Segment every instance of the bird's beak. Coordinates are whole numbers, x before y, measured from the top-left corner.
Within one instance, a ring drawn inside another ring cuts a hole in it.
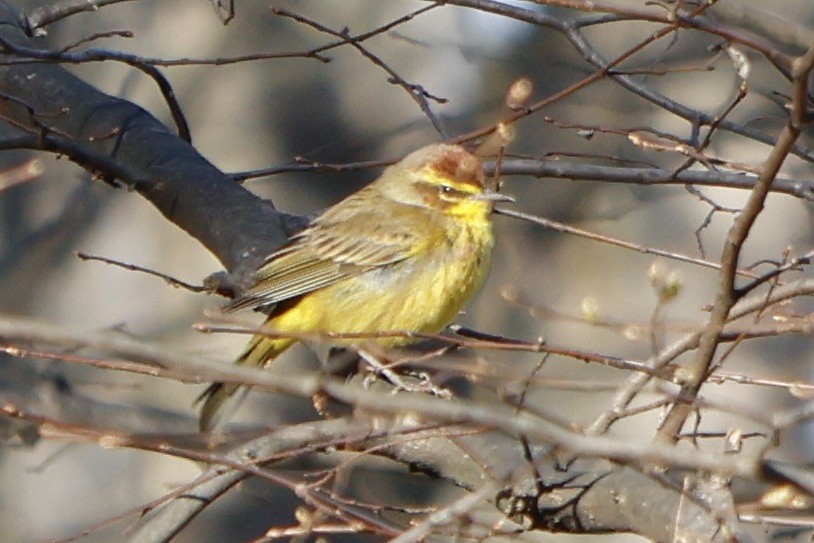
[[[494,202],[515,202],[515,198],[506,194],[500,193],[487,189],[482,192],[483,193],[476,194],[471,197],[472,200]]]

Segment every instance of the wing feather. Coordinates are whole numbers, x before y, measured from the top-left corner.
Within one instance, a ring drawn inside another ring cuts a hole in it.
[[[356,209],[351,213],[334,207],[315,219],[309,227],[294,238],[289,244],[272,254],[253,276],[253,284],[241,297],[224,307],[229,311],[273,304],[326,287],[374,268],[393,264],[411,256],[420,251],[426,237],[415,232],[415,228],[392,228],[393,208],[385,212],[380,209]],[[404,225],[427,225],[428,218],[423,210],[405,205],[405,210],[399,209],[396,213],[404,213]],[[387,231],[380,226],[388,219]]]

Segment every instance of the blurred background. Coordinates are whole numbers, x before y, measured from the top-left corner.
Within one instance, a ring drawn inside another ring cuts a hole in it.
[[[117,329],[136,338],[231,363],[246,337],[198,334],[191,327],[221,306],[222,300],[173,288],[157,278],[76,258],[79,251],[144,266],[195,284],[221,267],[215,259],[136,194],[109,189],[69,162],[49,155],[5,152],[0,157],[4,169],[35,159],[43,174],[0,193],[0,312],[86,330]],[[441,138],[405,90],[351,46],[325,52],[331,63],[301,58],[163,68],[187,116],[196,148],[222,171],[237,172],[289,163],[296,158],[331,163],[394,159]],[[658,299],[648,280],[653,256],[496,216],[498,244],[488,285],[457,322],[485,332],[638,360],[651,354],[650,323]],[[442,5],[364,44],[404,79],[447,101],[430,105],[452,137],[492,124],[506,115],[506,89],[520,76],[534,82],[533,100],[550,96],[593,72],[558,32],[470,9]],[[64,537],[157,497],[200,472],[195,464],[147,453],[41,440],[32,446],[10,443],[0,450],[0,530],[5,541],[35,541]],[[58,49],[100,31],[130,30],[134,37],[98,40],[91,45],[149,57],[215,59],[255,53],[306,51],[336,40],[271,11],[269,2],[237,2],[235,19],[224,27],[207,1],[121,2],[50,25],[41,47]],[[518,198],[517,209],[635,243],[698,257],[700,238],[708,259],[716,260],[732,215],[718,212],[695,238],[711,207],[679,186],[656,187],[512,176],[504,179],[504,190]],[[623,133],[581,132],[546,120],[619,131],[649,127],[686,139],[692,125],[634,96],[605,79],[519,122],[510,153],[572,162],[677,167],[685,160],[680,154],[639,149]],[[30,358],[14,359],[0,354],[0,390],[51,388],[57,383],[102,402],[165,411],[173,431],[194,433],[196,416],[191,404],[203,388]],[[739,82],[730,60],[709,50],[720,42],[688,31],[642,50],[625,68],[649,71],[640,80],[677,101],[713,115],[722,112],[736,96]],[[587,425],[602,411],[624,372],[554,357],[545,364],[528,398],[547,408],[556,407],[577,425]],[[293,496],[249,483],[206,512],[177,541],[248,540],[275,523],[292,523],[291,511],[279,505]],[[326,173],[289,173],[247,181],[247,186],[285,211],[306,214],[322,209],[373,180],[378,170]],[[788,246],[798,255],[812,247],[810,205],[789,196],[772,195],[746,247],[744,263],[779,258]],[[274,1],[337,31],[361,34],[428,5],[425,1]],[[810,340],[784,337],[739,346],[730,371],[787,380],[810,380]],[[714,300],[715,272],[663,259],[659,265],[682,280],[680,295],[663,309],[660,344],[705,321],[704,306]],[[753,54],[748,96],[728,118],[775,135],[785,116],[773,91],[789,93],[789,85],[761,58]],[[170,125],[169,113],[152,80],[121,63],[103,62],[68,67],[107,93],[131,100]],[[469,393],[491,399],[509,382],[521,380],[540,362],[540,355],[486,352],[456,357],[458,364],[478,364],[486,376]],[[235,416],[235,422],[276,425],[315,417],[309,401],[254,393]],[[587,29],[585,34],[606,58],[612,58],[653,33],[655,25],[631,22]],[[704,389],[713,400],[778,409],[795,403],[788,391],[728,384]],[[712,141],[710,155],[757,168],[770,147],[723,133]],[[658,413],[651,412],[613,427],[616,434],[649,439]],[[814,23],[814,5],[789,0],[770,9],[802,25]],[[783,442],[780,457],[812,461],[807,435],[801,430]],[[314,365],[313,354],[298,346],[274,370],[291,371]],[[722,189],[700,189],[720,206],[739,207],[747,192]],[[783,175],[810,178],[811,166],[790,158]],[[727,431],[732,419],[713,413],[703,419],[703,428]],[[99,542],[120,537],[127,521],[84,539]],[[537,11],[569,18],[573,13],[513,1]],[[393,467],[381,470],[382,480],[404,485]],[[45,2],[11,2],[24,12]],[[573,383],[594,383],[589,392],[574,390]],[[685,69],[661,76],[656,73],[666,67]],[[256,324],[256,316],[240,315],[244,322]]]

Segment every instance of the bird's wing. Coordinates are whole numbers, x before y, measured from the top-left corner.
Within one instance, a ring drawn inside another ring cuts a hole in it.
[[[416,219],[420,228],[427,228],[426,218],[411,217],[418,211],[398,209],[405,215],[399,225],[394,225],[392,210],[372,209],[340,209],[332,208],[318,218],[286,246],[269,256],[265,264],[255,272],[253,285],[242,296],[226,306],[226,310],[253,308],[276,303],[314,291],[377,267],[389,265],[405,259],[419,252],[427,237],[416,231]]]

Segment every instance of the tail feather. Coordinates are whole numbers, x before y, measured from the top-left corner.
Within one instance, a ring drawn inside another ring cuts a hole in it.
[[[202,403],[199,422],[199,429],[203,432],[211,429],[217,422],[216,415],[221,406],[244,385],[232,383],[215,382],[211,385],[195,400],[194,404]],[[295,342],[291,339],[273,339],[256,334],[251,340],[235,363],[257,367],[269,365],[278,356]]]

